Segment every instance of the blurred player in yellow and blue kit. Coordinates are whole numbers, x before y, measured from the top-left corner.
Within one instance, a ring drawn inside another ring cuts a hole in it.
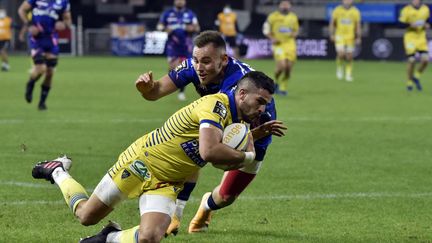
[[[287,84],[291,74],[292,67],[297,59],[296,46],[296,40],[299,30],[299,22],[296,14],[291,11],[291,1],[287,0],[282,0],[279,4],[279,10],[273,12],[268,16],[266,21],[263,26],[263,34],[267,36],[271,40],[272,44],[274,58],[276,62],[275,79],[277,86],[277,94],[287,95]]]
[[[428,5],[422,4],[422,0],[412,0],[411,4],[408,5],[403,8],[400,14],[399,21],[406,26],[406,31],[404,35],[404,46],[407,57],[408,64],[407,71],[408,80],[407,81],[407,90],[410,91],[413,89],[413,82],[417,88],[420,92],[422,89],[420,82],[420,76],[424,71],[428,64],[429,57],[428,50],[428,44],[426,36],[426,29],[430,28],[428,21],[430,15],[430,11]],[[416,54],[420,54],[420,67],[415,71]]]
[[[353,54],[355,50],[355,44],[359,45],[361,42],[361,17],[360,12],[353,4],[353,0],[343,0],[341,5],[338,6],[333,10],[331,20],[329,26],[329,32],[331,41],[335,43],[335,48],[337,53],[336,60],[336,75],[339,80],[342,80],[345,75],[345,81],[353,81],[352,73],[353,65]]]
[[[225,40],[233,51],[234,55],[234,57],[238,59],[239,57],[239,49],[237,45],[237,14],[233,11],[229,5],[225,5],[222,12],[221,12],[217,15],[217,19],[215,22],[219,29],[219,31],[223,36]]]
[[[0,9],[0,54],[2,62],[1,70],[4,71],[8,71],[10,67],[9,66],[8,59],[7,50],[9,46],[12,35],[12,19],[6,15],[6,11],[4,9]]]

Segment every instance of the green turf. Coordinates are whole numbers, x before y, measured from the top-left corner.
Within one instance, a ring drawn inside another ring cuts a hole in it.
[[[299,61],[295,68],[287,97],[276,97],[279,118],[289,126],[286,138],[275,138],[260,173],[235,204],[216,213],[208,234],[190,235],[186,234],[187,224],[195,212],[202,194],[217,185],[223,173],[208,165],[205,169],[186,209],[180,235],[165,242],[432,242],[432,236],[432,109],[432,77],[428,69],[423,76],[424,91],[407,93],[404,86],[405,64],[397,62],[355,62],[353,83],[336,80],[334,63],[330,61]],[[146,101],[135,91],[134,82],[140,73],[152,69],[156,78],[166,73],[166,62],[164,58],[119,58],[109,57],[61,58],[48,103],[48,110],[44,112],[37,111],[39,87],[35,89],[35,103],[25,103],[23,95],[31,61],[25,57],[10,57],[11,71],[0,76],[0,242],[77,242],[80,237],[97,233],[108,219],[117,220],[125,229],[139,223],[137,201],[124,202],[105,220],[95,226],[85,227],[79,224],[66,206],[58,189],[46,182],[32,180],[30,173],[35,161],[54,158],[63,152],[75,159],[71,174],[88,189],[93,188],[122,151],[135,139],[160,125],[173,112],[185,104],[177,101],[175,95],[153,102]],[[269,60],[248,61],[254,67],[271,75],[274,64]],[[187,92],[189,102],[198,97],[190,86]]]

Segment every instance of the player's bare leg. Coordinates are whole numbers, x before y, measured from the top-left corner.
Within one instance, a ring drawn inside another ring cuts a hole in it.
[[[10,68],[8,60],[8,55],[6,49],[6,47],[1,50],[0,49],[0,53],[2,64],[1,70],[4,71],[8,71]]]
[[[338,80],[342,80],[344,75],[344,70],[345,52],[343,50],[339,50],[337,51],[336,62],[336,76]]]
[[[94,193],[89,199],[86,191],[78,182],[74,180],[68,172],[72,164],[71,160],[65,156],[49,161],[40,162],[36,164],[32,171],[32,176],[36,179],[45,179],[58,185],[62,193],[67,204],[76,217],[77,217],[82,225],[92,225],[97,223],[113,210],[110,206],[106,206]]]
[[[171,222],[166,232],[165,236],[168,236],[172,234],[175,235],[178,233],[183,214],[184,209],[194,188],[199,177],[199,172],[198,172],[188,178],[184,184],[184,187],[177,197],[176,203],[176,207],[175,212],[171,219]]]
[[[25,98],[28,103],[31,103],[32,102],[33,92],[34,86],[35,84],[45,72],[46,71],[46,67],[45,63],[36,63],[30,74],[30,78],[26,85],[26,87]]]
[[[417,90],[420,91],[422,90],[422,86],[420,82],[421,76],[428,64],[429,60],[429,56],[427,52],[425,53],[421,53],[420,58],[420,63],[418,69],[415,71],[414,72],[412,81],[413,79],[413,81],[416,86]]]
[[[406,86],[408,91],[412,91],[413,87],[413,81],[415,66],[415,59],[414,55],[410,56],[409,55],[407,62],[407,79]]]
[[[352,82],[353,80],[352,72],[353,66],[353,52],[348,52],[347,51],[345,61],[346,59],[345,66],[345,80],[349,82]]]
[[[284,66],[282,61],[276,61],[276,65],[274,73],[275,79],[275,83],[276,87],[275,92],[278,93],[279,93],[280,90],[281,80],[283,74]]]
[[[248,168],[247,172],[240,170],[234,170],[225,172],[222,180],[220,184],[214,189],[212,193],[209,192],[204,194],[198,210],[189,225],[188,232],[191,233],[203,232],[207,231],[212,215],[212,211],[217,210],[223,208],[232,204],[236,199],[255,177],[259,169],[261,162],[257,162],[252,170]]]

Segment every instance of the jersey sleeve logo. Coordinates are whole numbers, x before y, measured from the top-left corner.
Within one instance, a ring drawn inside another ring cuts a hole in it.
[[[174,70],[175,72],[179,72],[185,69],[188,69],[188,65],[187,60],[183,60],[181,64],[177,66]]]
[[[225,106],[222,102],[218,101],[217,101],[213,110],[214,111],[212,112],[217,114],[224,119],[226,118],[227,114],[227,110]]]

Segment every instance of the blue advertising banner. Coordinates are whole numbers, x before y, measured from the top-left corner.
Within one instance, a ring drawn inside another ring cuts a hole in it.
[[[118,23],[114,24],[111,24],[111,47],[113,55],[124,56],[138,56],[143,54],[143,48],[145,41],[145,28],[143,24],[129,23]]]
[[[378,3],[374,4],[354,4],[359,10],[361,12],[362,22],[379,23],[393,23],[397,22],[398,17],[399,13],[397,10],[397,5],[389,3]],[[338,3],[331,3],[326,5],[326,16],[327,20],[330,20],[333,11],[335,7],[339,5]]]

